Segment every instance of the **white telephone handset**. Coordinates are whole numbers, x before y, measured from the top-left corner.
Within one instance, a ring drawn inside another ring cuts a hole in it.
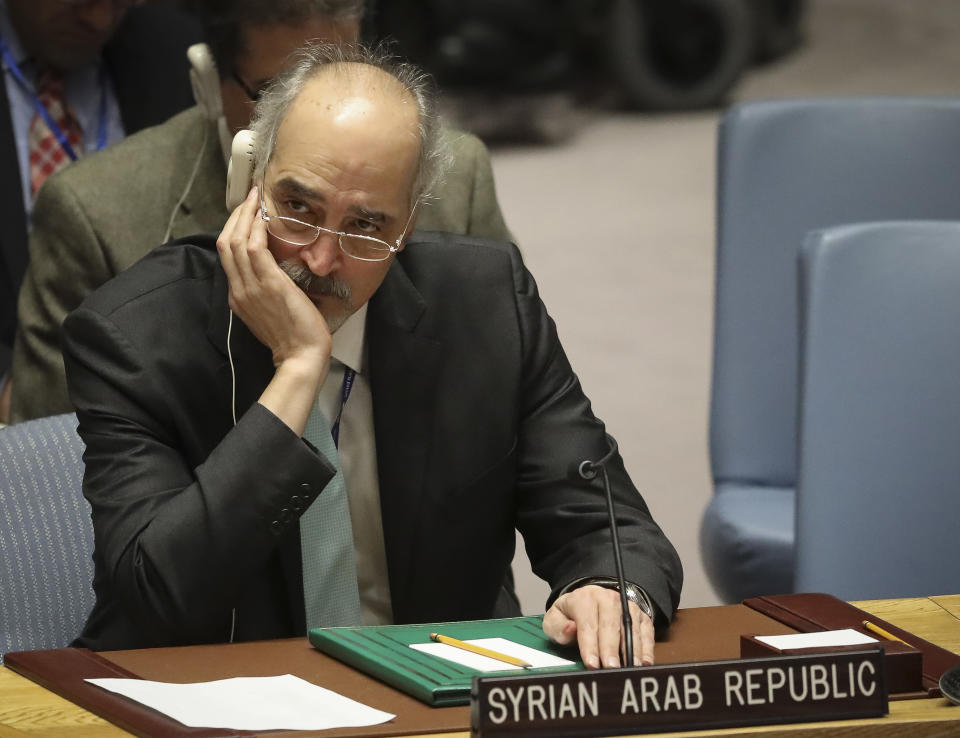
[[[223,110],[219,76],[214,58],[207,44],[199,43],[189,47],[187,53],[191,68],[189,73],[191,85],[195,101],[203,112],[206,119],[216,123],[222,152],[225,160],[229,159],[231,136]]]
[[[191,66],[189,74],[194,98],[198,106],[202,109],[207,120],[215,121],[223,114],[220,90],[220,82],[215,62],[207,44],[199,43],[190,46],[186,52]]]
[[[244,201],[252,186],[253,160],[253,154],[255,138],[253,131],[245,129],[240,131],[234,136],[227,170],[226,203],[227,210],[231,212]]]

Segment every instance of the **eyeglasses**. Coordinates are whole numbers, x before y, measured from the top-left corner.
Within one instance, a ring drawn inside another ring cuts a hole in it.
[[[235,70],[230,73],[233,79],[244,91],[251,101],[258,102],[265,85],[254,90]]]
[[[339,247],[344,254],[359,260],[373,262],[385,260],[401,249],[401,244],[413,219],[416,209],[415,205],[401,234],[393,245],[375,237],[332,230],[319,225],[307,223],[292,217],[268,214],[262,193],[260,199],[261,217],[266,223],[267,231],[275,237],[289,244],[304,247],[311,245],[324,233],[337,236]]]

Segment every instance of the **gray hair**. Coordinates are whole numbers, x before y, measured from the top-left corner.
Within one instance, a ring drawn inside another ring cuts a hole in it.
[[[431,78],[412,64],[398,61],[386,52],[383,47],[372,48],[359,44],[336,44],[311,42],[299,50],[293,63],[264,90],[258,102],[251,125],[256,137],[254,152],[254,181],[263,181],[267,164],[275,147],[280,126],[292,104],[307,82],[329,65],[362,64],[371,66],[384,72],[394,78],[417,105],[420,147],[411,205],[419,199],[427,199],[433,196],[450,161],[450,155],[440,133],[436,91]]]

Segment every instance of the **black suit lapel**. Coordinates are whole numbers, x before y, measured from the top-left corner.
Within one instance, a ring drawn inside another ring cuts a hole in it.
[[[399,262],[395,262],[371,302],[368,314],[367,333],[382,516],[394,618],[396,622],[409,621],[417,604],[405,601],[404,593],[410,590],[408,583],[417,562],[417,543],[423,526],[421,509],[430,451],[434,446],[436,398],[435,387],[441,359],[441,342],[425,334],[420,324],[426,305]]]

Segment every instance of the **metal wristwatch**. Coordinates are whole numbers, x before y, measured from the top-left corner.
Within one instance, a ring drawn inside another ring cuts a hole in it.
[[[653,620],[655,616],[654,608],[648,596],[645,591],[630,582],[625,582],[625,589],[626,598],[633,603]],[[615,582],[609,588],[619,591],[619,585]]]
[[[649,597],[643,589],[630,582],[626,582],[626,598],[652,619],[655,620],[655,610]],[[595,577],[578,580],[563,590],[568,591],[587,585],[593,585],[619,591],[619,586],[617,580],[604,577]]]

